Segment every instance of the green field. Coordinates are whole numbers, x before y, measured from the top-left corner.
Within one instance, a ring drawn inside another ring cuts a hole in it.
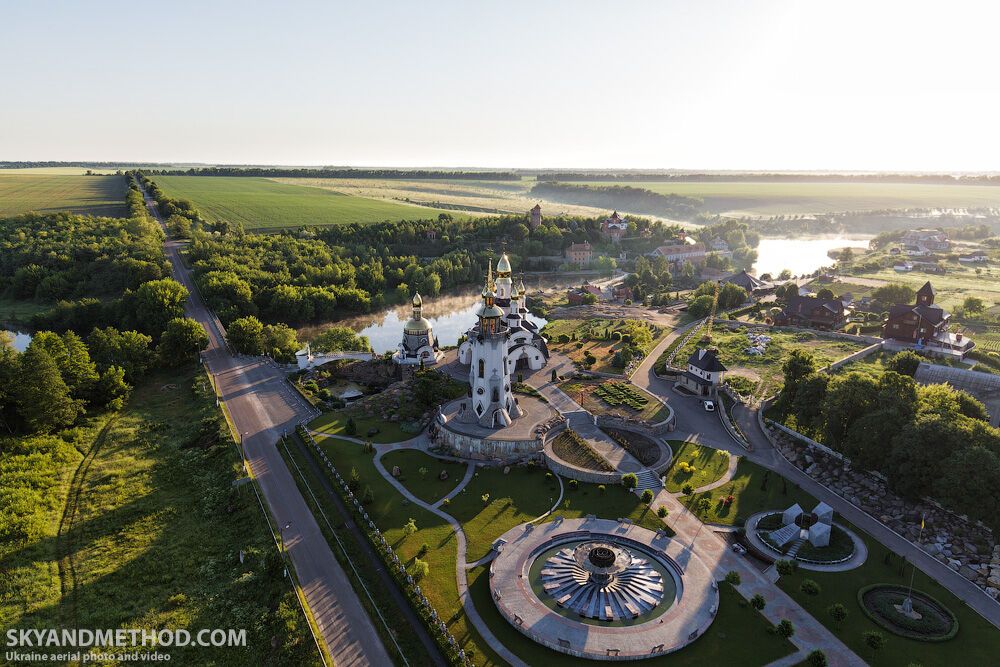
[[[15,628],[84,627],[185,628],[246,628],[246,648],[169,648],[172,660],[181,664],[319,664],[319,657],[282,565],[251,485],[231,486],[242,473],[239,455],[221,419],[207,376],[192,368],[150,376],[121,412],[97,416],[58,434],[1,439],[0,450],[0,566],[4,586],[0,587],[0,627]]]
[[[736,215],[765,216],[788,214],[808,214],[877,209],[993,207],[1000,206],[1000,186],[886,183],[700,182],[635,182],[586,182],[581,184],[597,186],[629,186],[646,189],[662,194],[674,194],[704,199],[704,212]]]
[[[905,273],[897,272],[890,268],[878,272],[859,274],[863,277],[879,279],[894,283],[905,284],[916,290],[929,280],[936,291],[935,302],[948,310],[962,304],[967,296],[978,296],[984,300],[988,309],[1000,303],[1000,277],[991,269],[985,268],[978,275],[974,269],[948,264],[946,274],[930,274],[916,271]]]
[[[32,211],[43,213],[63,211],[99,216],[122,217],[126,215],[125,200],[127,185],[125,176],[86,176],[33,173],[27,174],[10,171],[0,171],[0,217],[20,214]]]
[[[242,224],[246,230],[274,229],[298,227],[435,218],[442,210],[349,195],[323,189],[281,183],[265,178],[181,176],[155,176],[154,180],[168,197],[192,201],[205,218],[211,221],[224,221]]]

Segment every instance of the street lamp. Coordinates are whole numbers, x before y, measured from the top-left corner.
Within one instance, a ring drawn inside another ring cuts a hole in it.
[[[284,526],[279,526],[279,539],[280,549],[282,553],[287,553],[285,547],[283,535],[283,531],[291,527],[292,522],[288,521]]]

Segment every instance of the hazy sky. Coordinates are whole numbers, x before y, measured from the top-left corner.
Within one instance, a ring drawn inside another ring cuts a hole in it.
[[[486,1],[436,2],[141,2],[28,2],[0,0],[0,160],[133,160],[237,163],[635,168],[1000,170],[1000,59],[995,42],[1000,10],[998,3],[850,1],[670,2]]]

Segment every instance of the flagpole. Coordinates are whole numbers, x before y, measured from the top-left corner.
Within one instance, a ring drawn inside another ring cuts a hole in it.
[[[912,614],[912,591],[916,567],[915,563],[912,563],[911,578],[909,583],[908,594],[902,605],[904,611],[908,614]],[[919,543],[922,539],[922,534],[925,524],[925,517],[922,513],[920,530],[918,538]]]

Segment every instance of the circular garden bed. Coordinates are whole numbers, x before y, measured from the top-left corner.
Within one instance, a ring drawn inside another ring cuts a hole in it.
[[[796,554],[794,559],[820,565],[841,563],[850,559],[854,554],[856,548],[854,540],[848,532],[834,523],[831,527],[830,543],[824,547],[816,547],[807,541],[803,543]],[[775,551],[784,555],[791,547],[794,541],[780,547],[770,539],[769,531],[782,527],[782,513],[776,512],[763,517],[756,523],[757,534],[761,541]],[[805,517],[804,523],[808,524],[811,514],[805,512],[801,518]],[[800,524],[800,528],[809,526]]]
[[[866,615],[873,621],[893,634],[920,641],[943,641],[953,638],[959,630],[958,620],[948,608],[927,593],[914,590],[911,595],[914,616],[908,616],[899,609],[907,596],[908,588],[899,585],[887,584],[875,584],[862,588],[858,593],[858,601]]]

